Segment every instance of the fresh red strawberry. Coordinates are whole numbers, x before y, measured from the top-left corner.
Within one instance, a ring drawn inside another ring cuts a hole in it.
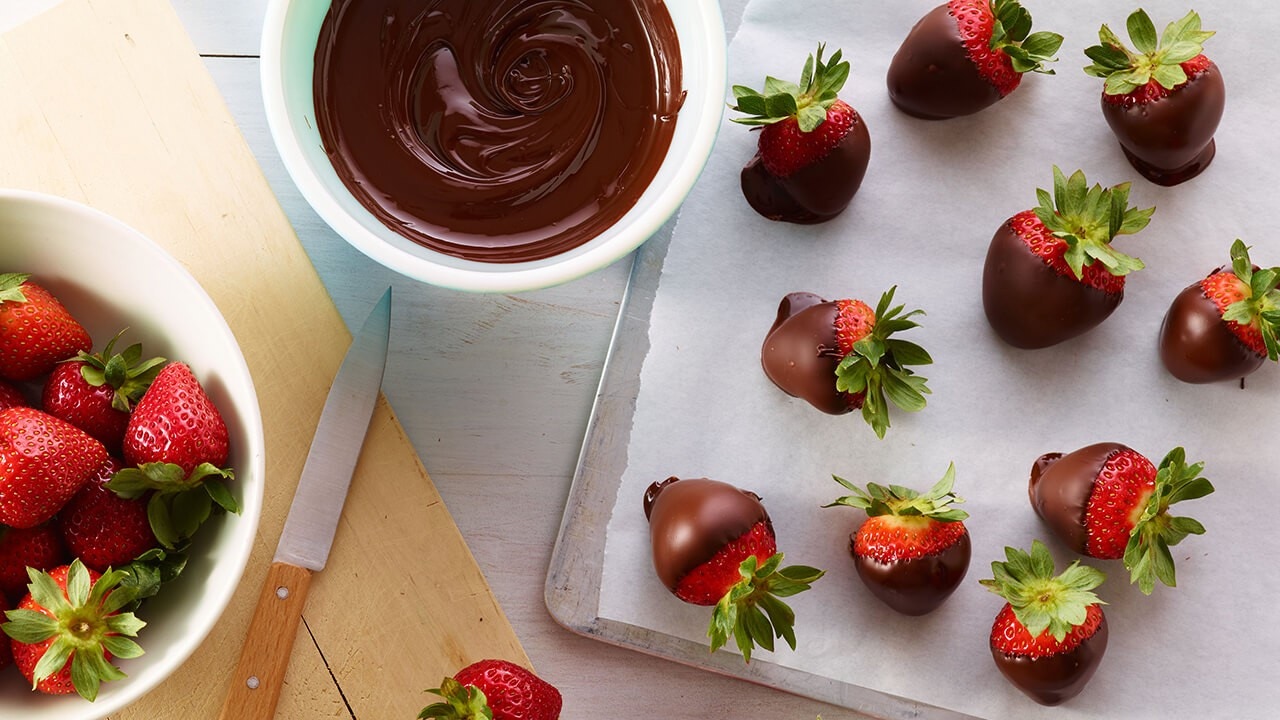
[[[148,501],[148,513],[154,535],[166,549],[180,548],[209,516],[214,503],[229,512],[239,513],[239,504],[222,481],[234,479],[234,471],[221,467],[226,462],[229,450],[228,432],[224,420],[186,364],[174,361],[161,370],[134,409],[125,432],[124,453],[126,462],[135,466],[118,471],[107,486],[124,498],[138,498],[150,491],[155,491]]]
[[[1162,361],[1172,374],[1185,382],[1203,383],[1244,377],[1258,369],[1268,359],[1275,361],[1280,357],[1280,345],[1277,341],[1280,325],[1280,267],[1261,269],[1253,266],[1244,242],[1237,239],[1231,247],[1231,265],[1214,271],[1201,281],[1185,288],[1175,299],[1165,317],[1159,340]]]
[[[0,671],[2,671],[13,662],[11,642],[7,642],[7,638],[0,638]],[[4,617],[6,612],[14,607],[9,602],[3,593],[0,593],[0,617]]]
[[[123,468],[123,463],[115,458],[108,458],[88,482],[67,504],[58,515],[58,526],[68,549],[90,569],[100,572],[124,566],[158,544],[149,522],[146,495],[133,499],[121,497],[105,486],[115,473]]]
[[[1032,17],[1016,0],[950,0],[924,16],[912,29],[891,62],[887,82],[891,100],[905,113],[926,119],[943,119],[976,113],[1016,90],[1026,72],[1054,74],[1046,65],[1062,44],[1062,36],[1049,32],[1031,33]]]
[[[1117,251],[1110,245],[1116,236],[1138,232],[1148,224],[1154,208],[1140,210],[1128,206],[1130,184],[1124,183],[1105,189],[1096,183],[1091,189],[1079,169],[1068,178],[1055,165],[1053,194],[1037,188],[1039,207],[1016,214],[997,230],[990,244],[984,268],[983,306],[990,325],[1003,340],[1019,348],[1043,348],[1083,334],[1105,320],[1121,303],[1127,274],[1145,267],[1141,261]]]
[[[1190,534],[1204,534],[1204,527],[1192,518],[1170,516],[1168,507],[1176,502],[1204,497],[1215,489],[1208,480],[1200,476],[1204,464],[1186,465],[1183,447],[1169,451],[1157,469],[1146,457],[1119,443],[1098,443],[1064,455],[1057,453],[1045,454],[1033,465],[1028,490],[1032,506],[1055,534],[1074,551],[1101,559],[1121,559],[1144,594],[1151,594],[1156,579],[1171,587],[1176,586],[1173,560],[1169,549]]]
[[[0,379],[0,412],[11,407],[17,407],[28,406],[28,402],[20,390],[13,385]]]
[[[56,298],[44,288],[29,281],[30,274],[16,273],[2,273],[0,277],[0,378],[18,381],[29,381],[49,373],[57,362],[76,356],[77,352],[89,350],[92,344],[89,334]]]
[[[1174,185],[1196,176],[1209,165],[1215,154],[1214,134],[1222,115],[1225,102],[1224,84],[1217,66],[1202,53],[1202,43],[1215,33],[1201,30],[1201,19],[1194,11],[1168,25],[1161,37],[1157,37],[1155,26],[1145,11],[1138,9],[1127,18],[1127,30],[1137,52],[1132,52],[1106,24],[1099,31],[1100,44],[1084,50],[1093,63],[1084,69],[1087,74],[1105,79],[1102,97],[1102,112],[1131,164],[1149,180],[1162,185]]]
[[[472,664],[460,670],[452,677],[444,678],[439,688],[426,691],[442,696],[446,700],[426,707],[418,714],[419,719],[438,718],[449,720],[558,720],[562,706],[562,696],[556,688],[524,667],[506,660],[486,659]]]
[[[990,635],[990,649],[997,666],[1010,682],[1037,702],[1046,705],[1057,705],[1078,694],[1094,674],[1106,649],[1108,634],[1102,603],[1092,591],[1106,579],[1102,572],[1076,562],[1055,577],[1054,561],[1045,545],[1036,539],[1029,554],[1013,547],[1005,547],[1006,562],[992,562],[993,578],[981,580],[981,584],[1007,601],[996,617]]]
[[[736,103],[733,109],[748,116],[733,119],[742,124],[761,127],[756,157],[742,170],[741,182],[744,195],[755,210],[770,219],[801,223],[815,223],[831,219],[844,210],[860,186],[870,155],[870,138],[860,114],[837,96],[848,77],[849,63],[841,60],[841,51],[837,50],[826,63],[823,59],[824,46],[819,46],[816,57],[811,55],[806,62],[798,84],[767,77],[763,92],[744,86],[733,86]]]
[[[785,556],[777,551],[773,525],[758,496],[723,482],[702,478],[682,480],[674,477],[647,487],[643,506],[649,522],[654,568],[660,580],[681,600],[700,605],[716,605],[708,632],[713,652],[733,638],[748,663],[755,645],[773,651],[775,636],[784,639],[793,650],[796,646],[793,612],[780,599],[803,591],[824,574],[821,570],[803,566],[780,567]]]
[[[969,533],[963,522],[969,514],[951,505],[963,501],[953,493],[955,470],[951,464],[943,478],[924,494],[897,485],[886,487],[870,482],[865,490],[836,475],[832,478],[854,494],[839,498],[825,507],[840,505],[863,509],[868,517],[850,538],[850,549],[860,578],[875,596],[899,612],[915,616],[927,614],[941,605],[958,586],[967,571],[971,554]]]
[[[110,453],[120,453],[123,438],[133,404],[141,397],[160,370],[164,358],[151,358],[143,362],[141,344],[135,344],[118,354],[114,353],[115,345],[123,331],[109,342],[100,354],[79,353],[76,360],[59,363],[44,386],[42,397],[42,410],[80,428],[103,443]]]
[[[0,523],[19,528],[30,528],[49,520],[87,482],[93,471],[106,460],[107,454],[102,444],[72,425],[33,408],[17,407],[0,412]]]
[[[53,524],[47,523],[31,528],[22,529],[0,526],[0,597],[7,597],[17,601],[26,591],[26,586],[29,581],[27,567],[45,571],[70,561],[59,532]]]
[[[864,419],[882,439],[889,426],[889,402],[908,412],[920,411],[927,404],[924,395],[930,392],[925,378],[915,374],[908,366],[929,364],[933,361],[927,352],[916,344],[896,338],[893,334],[919,326],[911,318],[924,312],[919,310],[904,312],[904,305],[892,305],[896,286],[882,295],[874,311],[862,301],[849,299],[828,302],[811,293],[791,293],[782,299],[775,322],[766,336],[761,353],[762,368],[773,383],[790,396],[802,398],[824,413],[841,414],[860,408]]]
[[[118,612],[130,599],[116,595],[130,591],[117,588],[127,573],[116,571],[103,575],[87,569],[78,560],[47,572],[31,571],[30,593],[18,603],[18,609],[7,612],[8,622],[1,627],[10,638],[15,664],[35,689],[47,694],[69,694],[74,692],[91,701],[96,698],[101,682],[120,679],[126,675],[109,662],[113,657],[133,659],[144,652],[132,639],[145,624],[131,613]]]

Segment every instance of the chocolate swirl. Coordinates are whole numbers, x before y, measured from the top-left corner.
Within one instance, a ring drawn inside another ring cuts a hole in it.
[[[586,242],[630,210],[656,173],[670,142],[682,98],[678,47],[673,23],[659,0],[336,0],[319,34],[314,89],[319,130],[336,172],[356,198],[388,227],[414,241],[456,257],[489,262],[517,262],[552,256]]]

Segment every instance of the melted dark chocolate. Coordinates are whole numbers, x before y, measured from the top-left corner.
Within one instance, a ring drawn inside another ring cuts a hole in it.
[[[1109,633],[1106,619],[1104,615],[1095,633],[1069,652],[1034,659],[1027,656],[1007,654],[992,647],[991,651],[997,667],[1008,680],[1037,703],[1050,706],[1058,705],[1079,694],[1094,674],[1106,649]]]
[[[853,552],[853,539],[849,542],[858,575],[875,596],[898,612],[911,616],[925,615],[939,607],[956,589],[967,571],[971,555],[971,541],[967,530],[957,541],[942,552],[922,557],[885,563],[870,557],[861,557]]]
[[[674,27],[662,0],[431,0],[334,0],[320,32],[315,59],[314,90],[317,125],[334,169],[355,198],[389,228],[415,242],[455,257],[486,262],[519,262],[549,257],[586,243],[628,211],[653,179],[669,146],[682,100],[680,52]]]
[[[1115,310],[1123,299],[1123,292],[1107,293],[1060,274],[1033,253],[1007,221],[995,232],[986,258],[983,277],[983,307],[990,325],[1004,341],[1016,347],[1030,349],[1047,347],[1080,335],[1100,324]]]
[[[887,84],[890,98],[898,108],[910,115],[929,120],[945,119],[975,113],[993,104],[1002,97],[998,89],[979,74],[965,47],[956,21],[945,3],[926,14],[912,29],[893,58],[887,76]]]
[[[744,535],[757,523],[765,522],[772,532],[771,521],[758,495],[723,482],[704,478],[683,479],[672,477],[662,482],[651,484],[645,492],[644,507],[649,522],[654,568],[660,580],[673,592],[682,578],[691,571],[709,560],[726,545]]]
[[[1225,102],[1225,88],[1221,74],[1216,64],[1210,62],[1207,68],[1168,96],[1151,102],[1122,104],[1109,102],[1104,95],[1101,103],[1103,114],[1133,167],[1149,180],[1160,185],[1172,186],[1199,175],[1211,162],[1215,153],[1214,135],[1223,113]]]
[[[821,411],[831,414],[843,414],[852,410],[847,395],[837,390],[835,370],[840,362],[835,326],[838,310],[836,303],[827,301],[811,293],[790,293],[781,301],[776,319],[764,341],[761,353],[761,362],[765,373],[775,385],[788,394],[805,400]]]
[[[1038,458],[1031,471],[1028,490],[1032,507],[1060,540],[1077,553],[1087,554],[1088,532],[1085,523],[1085,517],[1094,482],[1109,458],[1116,453],[1130,449],[1123,444],[1105,442],[1088,446],[1067,454],[1051,453]]]
[[[844,211],[862,183],[870,157],[870,137],[863,119],[854,111],[852,125],[847,135],[823,158],[785,177],[775,176],[765,168],[758,153],[743,169],[740,177],[742,190],[749,204],[760,214],[768,219],[803,224],[813,224],[832,219]]]
[[[1160,359],[1172,375],[1185,382],[1198,384],[1240,378],[1258,369],[1267,360],[1244,344],[1228,327],[1214,303],[1205,296],[1199,283],[1194,283],[1179,293],[1166,314],[1159,335]]]

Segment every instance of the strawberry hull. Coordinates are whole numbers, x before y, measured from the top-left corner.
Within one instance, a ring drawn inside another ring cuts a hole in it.
[[[1265,363],[1266,357],[1256,353],[1231,332],[1217,307],[1205,296],[1200,283],[1195,283],[1182,290],[1172,303],[1163,321],[1159,336],[1159,353],[1164,366],[1175,377],[1184,382],[1198,384],[1241,378],[1255,371]]]
[[[920,119],[938,120],[973,114],[993,104],[1003,97],[995,85],[983,78],[969,56],[955,19],[951,14],[946,3],[927,13],[911,30],[893,58],[887,76],[887,85],[891,100],[903,112]]]
[[[1123,299],[1123,291],[1110,293],[1091,287],[1059,273],[1031,251],[1007,221],[994,233],[984,265],[982,296],[985,315],[999,337],[1012,346],[1025,349],[1037,349],[1051,346],[1083,334],[1100,324],[1115,311]]]
[[[853,122],[844,138],[824,157],[785,176],[774,175],[766,167],[759,152],[744,168],[740,177],[741,189],[750,206],[761,215],[771,220],[803,224],[816,224],[832,219],[844,211],[860,187],[869,162],[871,140],[865,123],[856,111],[852,111]]]
[[[1095,480],[1113,454],[1130,449],[1120,443],[1106,442],[1088,446],[1067,454],[1052,453],[1041,456],[1032,467],[1028,488],[1030,502],[1037,515],[1046,523],[1056,536],[1076,553],[1088,554],[1089,534],[1086,524],[1086,515]]]
[[[1096,631],[1070,651],[1041,657],[1008,654],[991,645],[992,656],[998,669],[1012,684],[1037,703],[1049,706],[1059,705],[1080,693],[1095,673],[1105,652],[1109,633],[1104,615]]]
[[[1153,183],[1170,186],[1192,179],[1205,170],[1215,155],[1214,135],[1222,116],[1225,103],[1225,86],[1220,72],[1214,63],[1208,62],[1208,67],[1164,97],[1144,102],[1120,102],[1103,95],[1101,103],[1103,115],[1132,166]]]
[[[858,575],[874,596],[896,611],[909,616],[922,616],[938,608],[956,589],[966,574],[971,556],[971,542],[967,529],[954,544],[940,552],[922,557],[886,562],[867,556],[859,556],[853,549],[854,539],[850,539],[850,549]]]

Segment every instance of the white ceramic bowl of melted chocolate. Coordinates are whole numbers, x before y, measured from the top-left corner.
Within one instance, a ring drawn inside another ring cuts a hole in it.
[[[575,279],[621,259],[654,234],[675,212],[698,177],[710,153],[726,103],[725,33],[717,0],[555,0],[531,4],[513,0],[440,0],[410,18],[388,1],[334,0],[343,12],[335,34],[330,1],[269,0],[262,45],[262,82],[269,127],[288,171],[308,202],[339,235],[372,259],[407,276],[435,285],[476,292],[514,292],[550,286]],[[606,35],[629,51],[638,44],[615,26],[618,6],[639,7],[642,28],[655,8],[669,18],[676,43],[639,37],[651,75],[675,79],[678,113],[661,113],[668,142],[650,143],[647,158],[618,152],[614,141],[626,133],[602,108],[603,128],[579,123],[583,112],[563,113],[553,122],[537,113],[575,93],[592,92],[630,108],[625,89],[603,72],[580,68],[579,50],[617,65],[617,46],[593,44]],[[598,204],[548,212],[537,181],[520,187],[524,161],[545,164],[572,191],[602,194]],[[514,123],[507,110],[521,111],[528,104],[535,121],[583,141],[564,153],[536,126],[517,142],[479,131]],[[548,22],[572,36],[558,47],[516,46],[546,29]],[[429,36],[442,22],[467,30],[445,54]],[[462,97],[415,97],[395,108],[397,100],[424,87],[464,87]],[[443,183],[413,183],[407,156],[440,173]],[[545,238],[524,244],[499,236],[489,248],[485,235],[508,220],[517,228],[511,237]],[[532,30],[513,16],[529,6],[553,7]],[[623,165],[588,170],[583,165],[602,147]],[[450,80],[478,63],[492,64],[493,78]],[[652,57],[678,43],[676,58]],[[386,139],[397,133],[409,138],[400,148]],[[468,125],[479,114],[487,121]]]

